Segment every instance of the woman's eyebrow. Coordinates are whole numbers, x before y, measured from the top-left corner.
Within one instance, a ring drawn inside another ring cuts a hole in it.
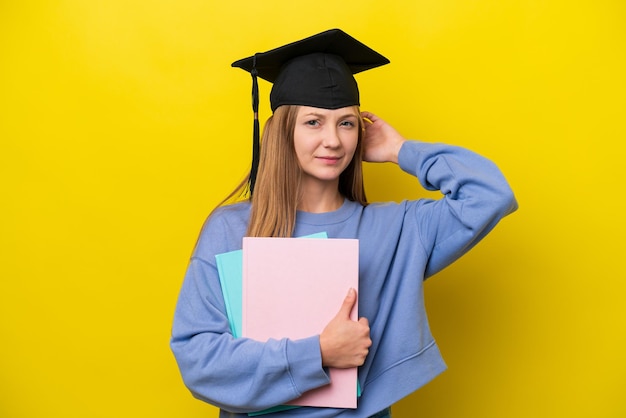
[[[305,116],[315,116],[321,118],[325,117],[326,116],[320,113],[314,112],[309,112],[302,115]]]

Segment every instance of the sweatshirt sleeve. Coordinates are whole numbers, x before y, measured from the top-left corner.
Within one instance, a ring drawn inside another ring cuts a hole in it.
[[[299,340],[284,339],[261,342],[245,338],[234,338],[230,331],[214,257],[195,256],[190,261],[180,293],[175,312],[170,345],[176,359],[185,384],[195,397],[228,411],[242,413],[258,411],[287,402],[300,396],[307,391],[330,383],[329,377],[322,366],[318,335]],[[204,253],[208,250],[200,243],[196,253]],[[217,232],[211,231],[211,236]]]
[[[437,200],[423,199],[412,205],[407,216],[413,216],[422,244],[430,253],[424,277],[429,277],[446,267],[478,243],[503,217],[517,209],[517,203],[513,193],[502,173],[493,162],[473,152],[463,148],[444,144],[434,144],[408,140],[402,147],[399,156],[399,165],[405,171],[416,176],[424,188],[431,191],[440,190],[444,198]]]

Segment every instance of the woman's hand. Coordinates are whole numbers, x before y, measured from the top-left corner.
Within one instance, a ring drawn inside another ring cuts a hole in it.
[[[360,114],[365,120],[365,131],[363,141],[364,151],[363,160],[369,162],[398,162],[398,154],[401,147],[405,140],[393,127],[372,113],[365,111]]]
[[[354,321],[350,319],[350,314],[356,302],[357,298],[356,291],[351,288],[338,313],[328,324],[320,335],[320,343],[322,359],[322,363],[323,367],[345,368],[357,367],[363,364],[371,346],[370,331],[368,320],[364,318]]]

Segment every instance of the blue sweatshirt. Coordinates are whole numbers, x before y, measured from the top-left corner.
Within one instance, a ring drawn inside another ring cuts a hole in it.
[[[339,210],[326,213],[297,212],[294,237],[326,231],[329,238],[359,238],[359,314],[369,320],[372,345],[364,365],[359,368],[359,380],[362,392],[357,409],[313,408],[303,407],[268,415],[264,417],[367,417],[389,406],[418,389],[445,370],[445,364],[430,331],[424,306],[423,281],[458,259],[488,233],[500,219],[517,208],[514,196],[502,174],[492,162],[466,149],[447,145],[408,141],[402,146],[399,156],[399,167],[418,178],[424,188],[441,191],[444,198],[365,205],[346,200]],[[318,334],[301,340],[284,339],[260,342],[231,335],[215,261],[215,254],[241,249],[249,218],[250,204],[245,202],[219,208],[210,216],[201,233],[181,289],[173,323],[171,346],[185,383],[195,397],[221,408],[220,417],[246,417],[248,413],[286,403],[307,391],[328,384],[330,378],[322,366]]]

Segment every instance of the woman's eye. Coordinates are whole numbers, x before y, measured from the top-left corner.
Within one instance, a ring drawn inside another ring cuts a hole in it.
[[[307,125],[312,126],[317,126],[319,125],[319,121],[317,120],[310,120],[306,122]]]
[[[347,120],[340,123],[340,126],[349,127],[354,127],[355,125],[356,124],[352,121]]]

